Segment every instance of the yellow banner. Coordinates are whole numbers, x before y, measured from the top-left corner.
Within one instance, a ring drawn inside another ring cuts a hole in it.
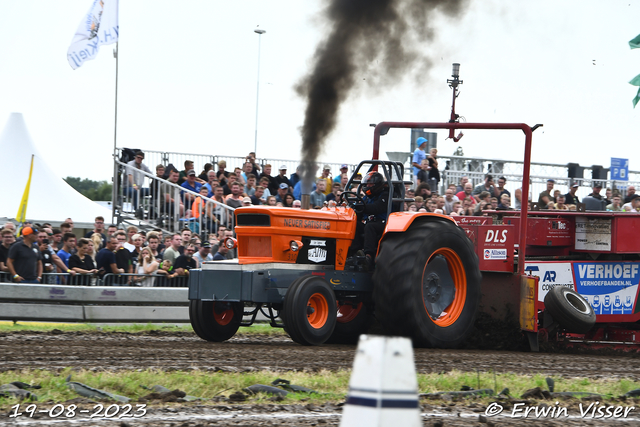
[[[24,223],[26,220],[26,214],[29,195],[31,181],[33,169],[33,165],[34,155],[32,155],[29,176],[23,195],[21,201],[16,218],[19,223]]]

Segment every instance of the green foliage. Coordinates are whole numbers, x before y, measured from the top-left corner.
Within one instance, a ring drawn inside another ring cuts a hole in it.
[[[85,178],[73,177],[69,176],[63,179],[78,192],[79,192],[91,200],[96,201],[107,201],[112,199],[112,185],[106,181],[96,181]]]

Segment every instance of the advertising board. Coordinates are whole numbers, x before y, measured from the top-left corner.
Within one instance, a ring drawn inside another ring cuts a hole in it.
[[[532,275],[539,277],[538,292],[538,301],[543,302],[545,296],[549,290],[556,286],[564,286],[575,290],[589,302],[597,315],[609,315],[632,314],[637,296],[640,279],[640,263],[636,262],[526,262],[524,270]]]

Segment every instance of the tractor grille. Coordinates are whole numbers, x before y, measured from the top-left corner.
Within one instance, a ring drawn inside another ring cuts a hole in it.
[[[265,214],[240,213],[238,213],[236,218],[238,226],[270,226],[270,216]]]
[[[271,238],[270,236],[239,236],[238,248],[240,257],[272,257]]]

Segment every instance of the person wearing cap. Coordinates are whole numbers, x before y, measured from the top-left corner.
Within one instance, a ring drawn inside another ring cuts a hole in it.
[[[193,258],[197,260],[199,265],[201,266],[203,262],[207,261],[211,261],[213,260],[213,256],[211,254],[211,246],[210,242],[206,241],[201,245],[201,246],[199,250],[195,253],[194,252]]]
[[[583,202],[585,205],[585,209],[589,211],[606,211],[606,204],[604,199],[600,193],[603,185],[599,182],[594,182],[593,184],[592,191],[589,195],[583,198]]]
[[[342,175],[347,174],[348,174],[348,169],[349,169],[347,164],[342,164],[340,168],[340,174],[338,174],[333,178],[334,183],[341,183]]]
[[[32,227],[26,227],[22,229],[22,240],[15,243],[9,248],[7,259],[7,266],[13,282],[20,283],[40,283],[42,279],[43,266],[41,262],[41,255],[38,247],[34,245],[37,239],[38,230]]]
[[[413,154],[412,163],[413,169],[413,173],[414,187],[418,187],[417,176],[422,166],[422,161],[426,159],[427,156],[425,151],[427,144],[428,140],[423,137],[419,137],[416,141],[416,145],[417,147]]]
[[[595,181],[592,188],[592,193],[589,194],[589,196],[593,197],[598,200],[604,201],[604,199],[600,193],[602,189],[602,183],[598,181]]]
[[[578,197],[576,193],[579,187],[578,183],[574,182],[571,186],[568,193],[566,194],[565,195],[565,203],[568,205],[576,205],[580,202]]]
[[[279,169],[279,175],[278,175],[274,178],[278,186],[278,187],[283,183],[287,184],[290,188],[294,188],[291,182],[287,176],[286,177],[287,167],[286,165],[281,165]]]
[[[289,192],[289,186],[285,183],[281,183],[278,188],[276,196],[276,202],[280,202],[282,203],[284,202],[284,198]]]
[[[187,179],[180,186],[195,193],[200,193],[200,191],[202,184],[196,181],[196,173],[194,169],[189,169],[187,172]],[[191,206],[195,200],[197,196],[182,190],[181,198],[182,197],[185,206]]]
[[[539,194],[538,204],[541,209],[546,209],[550,202],[556,202],[552,195],[553,189],[555,182],[553,179],[547,179],[547,185],[546,190]]]
[[[191,160],[185,160],[184,165],[185,169],[181,171],[179,171],[179,175],[178,184],[180,185],[184,182],[186,181],[188,174],[189,170],[194,170],[195,173],[194,162]]]
[[[321,179],[325,181],[325,185],[323,191],[323,193],[326,197],[331,191],[332,187],[331,186],[333,181],[330,175],[331,169],[330,165],[325,165],[323,169],[322,174],[318,179]]]
[[[251,206],[252,204],[251,198],[247,196],[245,196],[242,200],[242,206]]]

